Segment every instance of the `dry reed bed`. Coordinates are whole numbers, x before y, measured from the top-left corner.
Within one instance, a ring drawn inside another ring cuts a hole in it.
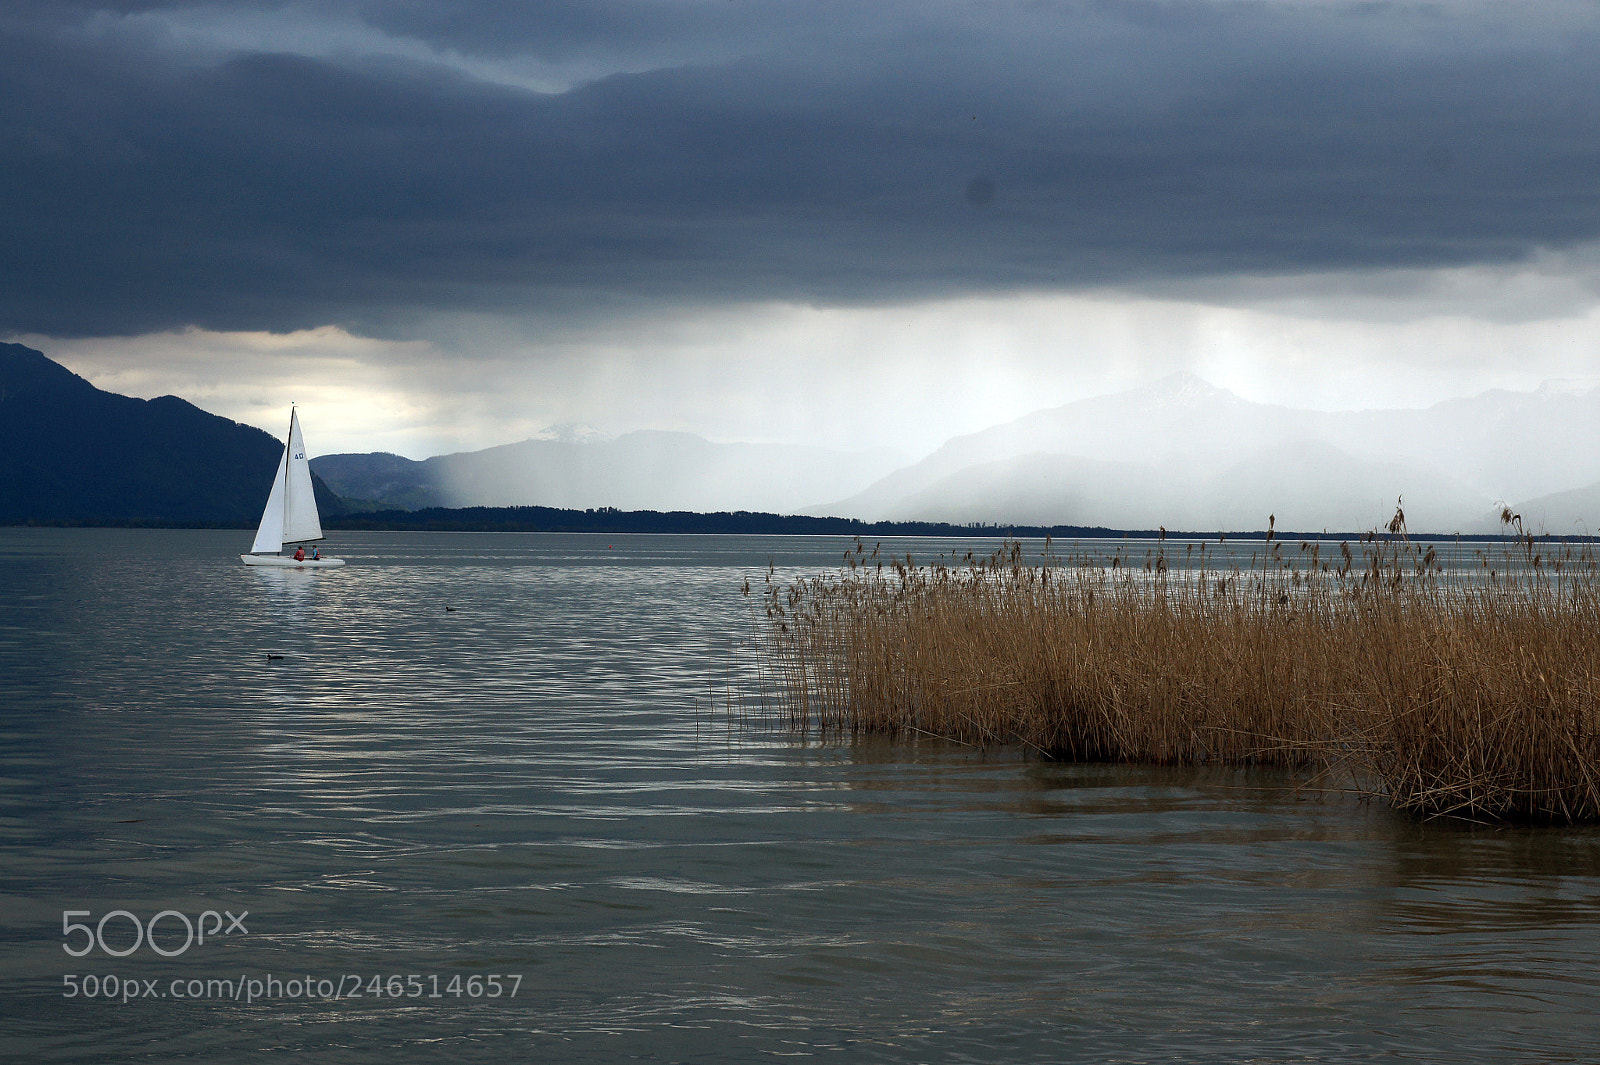
[[[1452,571],[1405,537],[1402,514],[1389,528],[1325,560],[1317,543],[1290,549],[1270,537],[1252,568],[1212,566],[1204,544],[1176,551],[1163,544],[1132,565],[1121,555],[1024,561],[1020,543],[987,558],[923,567],[909,558],[881,561],[858,544],[838,574],[783,585],[768,578],[763,646],[766,671],[791,726],[809,731],[923,733],[969,744],[1022,744],[1055,758],[1171,764],[1256,764],[1296,767],[1339,778],[1414,813],[1578,822],[1600,820],[1600,575],[1591,549],[1559,548],[1553,557],[1529,535]]]

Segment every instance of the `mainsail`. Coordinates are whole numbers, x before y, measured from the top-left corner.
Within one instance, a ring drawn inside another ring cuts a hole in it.
[[[287,543],[307,542],[323,538],[306,451],[301,434],[296,411],[292,409],[288,438],[251,551],[255,553],[276,553]]]

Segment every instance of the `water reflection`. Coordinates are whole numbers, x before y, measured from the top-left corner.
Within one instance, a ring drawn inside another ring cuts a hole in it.
[[[1465,1045],[1487,1060],[1581,1060],[1598,1047],[1590,944],[1600,922],[1600,837],[1588,830],[1492,829],[1411,820],[1280,772],[1063,765],[930,742],[815,744],[733,721],[711,705],[717,679],[740,673],[749,621],[738,584],[767,567],[831,568],[842,546],[787,537],[761,541],[361,535],[339,545],[350,565],[335,574],[245,570],[228,535],[75,531],[43,541],[0,532],[0,571],[21,596],[0,644],[6,674],[0,851],[8,876],[0,945],[11,1049],[28,1058],[88,1061],[310,1052],[364,1062],[440,1053],[455,1060],[659,1058],[719,1062],[801,1055],[872,1061],[1457,1061]],[[522,973],[516,1000],[69,1003],[60,997],[62,909],[249,909],[251,933],[191,959],[127,958],[118,968],[145,978],[232,973]],[[74,649],[61,668],[36,663],[39,645]]]

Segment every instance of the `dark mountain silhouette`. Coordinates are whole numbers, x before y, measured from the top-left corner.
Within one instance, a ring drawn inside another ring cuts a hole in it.
[[[35,350],[16,344],[0,344],[0,483],[0,524],[112,524],[131,523],[253,526],[259,518],[283,444],[261,430],[212,415],[173,395],[144,400],[102,391]],[[337,513],[341,503],[323,484],[315,484],[325,514]]]

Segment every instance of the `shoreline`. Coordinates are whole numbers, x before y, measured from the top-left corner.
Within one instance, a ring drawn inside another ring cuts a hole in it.
[[[1265,540],[1274,539],[1326,543],[1377,537],[1386,540],[1401,535],[1379,530],[1297,532],[1266,527],[1255,530],[1201,530],[1127,529],[1082,525],[1045,526],[995,523],[962,525],[914,521],[866,521],[851,518],[784,515],[765,512],[624,511],[613,508],[573,509],[521,506],[517,507],[430,508],[414,511],[395,510],[329,515],[322,522],[325,531],[517,532],[622,534],[783,535],[1037,539],[1118,539],[1164,541]],[[229,520],[88,517],[73,519],[42,519],[6,524],[14,528],[255,529],[257,518]],[[1451,532],[1447,533],[1411,533],[1410,540],[1498,543],[1505,542],[1577,543],[1600,543],[1600,536],[1586,535]]]

